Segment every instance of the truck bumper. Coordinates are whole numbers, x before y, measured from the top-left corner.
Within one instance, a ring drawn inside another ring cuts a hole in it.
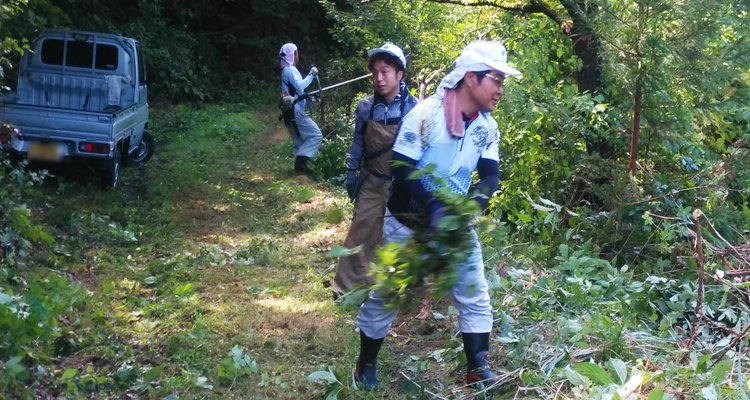
[[[56,148],[57,156],[55,160],[51,159],[42,160],[49,162],[59,162],[68,161],[74,158],[97,159],[106,159],[111,157],[115,143],[111,141],[107,141],[95,140],[97,141],[55,137],[46,137],[42,138],[31,135],[15,134],[12,137],[11,143],[2,145],[4,150],[18,153],[24,157],[28,157],[32,146],[44,145],[48,148]],[[109,145],[109,153],[95,153],[79,151],[81,142],[103,144]]]

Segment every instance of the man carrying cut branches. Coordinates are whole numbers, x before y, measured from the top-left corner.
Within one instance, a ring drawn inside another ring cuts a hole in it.
[[[456,62],[456,68],[442,80],[435,94],[418,105],[402,120],[393,149],[392,194],[387,206],[383,231],[384,245],[406,242],[415,232],[427,227],[437,234],[446,224],[440,222],[444,216],[448,220],[452,211],[435,193],[444,184],[452,193],[464,196],[469,194],[472,172],[477,170],[480,180],[471,198],[483,210],[499,182],[499,134],[497,125],[490,115],[503,93],[505,76],[521,77],[521,73],[508,65],[506,49],[501,42],[478,41],[465,46]],[[467,383],[478,386],[495,384],[496,376],[490,369],[485,358],[489,350],[489,337],[494,322],[484,270],[481,247],[476,234],[466,221],[463,231],[469,231],[470,253],[460,265],[455,265],[457,280],[450,290],[454,304],[459,313],[458,320],[467,360]],[[389,298],[380,285],[369,292],[367,301],[361,306],[356,322],[360,330],[361,347],[355,377],[367,391],[379,386],[376,375],[377,355],[397,313],[385,300]]]

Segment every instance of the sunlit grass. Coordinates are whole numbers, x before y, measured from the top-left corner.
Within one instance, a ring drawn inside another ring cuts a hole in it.
[[[310,185],[308,189],[293,175],[289,144],[273,114],[244,111],[217,106],[205,106],[201,111],[182,108],[154,113],[151,130],[157,141],[157,152],[149,164],[124,172],[122,190],[102,192],[90,185],[80,187],[75,181],[66,183],[66,196],[48,195],[46,200],[52,203],[48,217],[61,231],[70,230],[70,277],[90,290],[91,300],[81,337],[97,331],[96,347],[80,349],[82,353],[110,354],[107,363],[113,371],[124,362],[152,366],[167,358],[164,387],[182,392],[181,398],[189,398],[196,377],[205,375],[215,386],[215,391],[204,391],[199,397],[241,398],[243,393],[274,397],[288,391],[275,384],[262,384],[261,373],[268,373],[295,388],[290,392],[307,397],[316,389],[303,378],[315,369],[328,364],[315,356],[316,348],[328,354],[342,350],[336,344],[344,331],[351,331],[351,325],[341,325],[329,292],[324,285],[332,263],[325,252],[342,232],[342,225],[325,224],[326,213],[341,200],[327,194],[325,185]],[[216,384],[216,366],[235,343],[246,348],[247,354],[259,360],[259,374],[237,381],[232,394]],[[73,227],[70,215],[94,215],[111,219],[114,228],[94,226],[88,219],[80,221],[80,232]],[[133,231],[135,242],[110,239],[114,229]],[[312,201],[300,200],[306,190],[314,191]],[[114,354],[106,348],[120,345]],[[312,368],[309,360],[318,360]]]

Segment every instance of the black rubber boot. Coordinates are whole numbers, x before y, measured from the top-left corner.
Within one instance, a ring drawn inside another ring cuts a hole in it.
[[[360,336],[361,348],[356,367],[355,376],[356,381],[362,384],[362,388],[367,391],[375,390],[379,385],[376,374],[377,370],[377,356],[384,341],[384,338],[378,339],[373,339],[368,337],[360,329]]]
[[[467,362],[467,384],[473,385],[478,389],[482,389],[496,384],[497,375],[490,370],[486,358],[489,351],[489,333],[462,333],[462,335]]]
[[[295,160],[295,172],[305,174],[311,174],[313,171],[310,158],[305,156],[297,156]]]

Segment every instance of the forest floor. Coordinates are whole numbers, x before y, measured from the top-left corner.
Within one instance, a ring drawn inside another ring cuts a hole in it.
[[[41,186],[23,190],[33,194],[28,203],[57,243],[51,260],[33,258],[34,273],[23,272],[34,295],[48,296],[45,304],[55,304],[57,330],[52,343],[39,343],[39,352],[27,355],[25,365],[37,365],[32,385],[1,394],[2,398],[75,399],[79,398],[120,399],[406,399],[532,398],[547,399],[718,399],[718,393],[734,393],[743,376],[731,358],[712,364],[711,357],[729,344],[731,336],[721,337],[704,328],[692,349],[684,345],[688,333],[679,326],[695,295],[689,285],[659,277],[634,278],[632,270],[614,268],[585,243],[574,249],[560,245],[559,268],[548,272],[523,252],[534,248],[527,243],[507,245],[501,234],[484,237],[486,262],[496,319],[490,361],[506,382],[502,388],[476,393],[464,386],[465,364],[455,311],[447,299],[436,302],[425,320],[415,318],[419,309],[401,313],[389,333],[379,360],[380,390],[368,394],[351,384],[359,343],[354,320],[357,309],[334,304],[330,287],[337,261],[328,252],[342,243],[353,211],[344,189],[294,174],[291,143],[273,104],[161,108],[152,110],[150,129],[157,141],[157,152],[146,165],[124,169],[120,189],[100,190],[97,180],[58,171]],[[14,370],[19,380],[25,372],[18,360],[0,367]],[[657,304],[668,306],[674,313],[660,314]]]
[[[330,287],[336,262],[327,252],[342,244],[353,211],[344,190],[294,174],[289,137],[273,106],[246,112],[242,106],[207,106],[199,110],[184,108],[152,111],[152,130],[158,145],[154,158],[144,165],[124,170],[120,189],[102,191],[95,180],[55,171],[61,179],[50,178],[43,186],[40,200],[46,203],[45,219],[62,232],[78,226],[77,248],[70,248],[65,267],[68,280],[85,288],[90,296],[78,312],[78,321],[69,323],[74,350],[56,360],[57,375],[72,368],[79,371],[73,379],[50,379],[35,389],[38,397],[65,396],[67,383],[85,383],[87,377],[117,376],[119,390],[101,391],[99,396],[114,398],[188,399],[269,398],[319,398],[329,386],[306,379],[311,373],[332,368],[341,379],[351,379],[359,343],[353,320],[357,312],[334,304]],[[465,375],[455,360],[457,343],[454,315],[444,319],[414,320],[415,312],[400,314],[381,354],[382,390],[374,394],[351,390],[347,381],[338,398],[404,399],[405,370],[420,385],[426,379],[455,388],[454,396],[472,393],[460,387]],[[438,355],[453,346],[453,363]],[[148,369],[162,367],[153,374],[144,382]],[[427,363],[427,353],[441,351]],[[448,303],[436,312],[447,314]]]

